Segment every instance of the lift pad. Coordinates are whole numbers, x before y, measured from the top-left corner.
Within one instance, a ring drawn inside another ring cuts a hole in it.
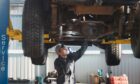
[[[8,23],[9,17],[9,0],[0,0],[0,84],[8,84],[8,44],[9,40],[7,39],[9,39],[6,33],[6,32],[8,25],[9,21]]]

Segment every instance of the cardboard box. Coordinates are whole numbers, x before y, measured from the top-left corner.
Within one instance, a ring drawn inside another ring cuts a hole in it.
[[[90,84],[99,84],[99,76],[97,75],[92,75],[94,74],[90,75]]]

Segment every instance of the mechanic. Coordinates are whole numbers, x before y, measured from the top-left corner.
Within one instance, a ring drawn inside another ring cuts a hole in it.
[[[72,52],[63,45],[61,44],[62,45],[57,45],[55,49],[56,52],[58,56],[59,57],[55,60],[54,65],[54,66],[57,71],[58,75],[57,80],[57,84],[75,84],[76,82],[75,77],[75,73],[74,75],[75,71],[75,62],[83,55],[86,50],[88,46],[88,44],[86,40],[82,45],[80,49],[75,52]]]

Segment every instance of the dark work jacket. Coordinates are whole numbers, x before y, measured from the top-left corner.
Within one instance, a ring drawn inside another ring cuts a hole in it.
[[[68,54],[66,59],[60,57],[60,56],[55,60],[54,64],[56,71],[57,69],[58,75],[57,80],[57,84],[75,84],[75,73],[74,75],[75,71],[75,63],[84,53],[87,48],[88,44],[86,43],[84,43],[78,51],[71,53]]]

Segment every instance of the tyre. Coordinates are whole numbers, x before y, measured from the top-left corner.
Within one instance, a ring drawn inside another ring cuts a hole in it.
[[[100,48],[105,50],[105,54],[106,64],[109,66],[115,66],[120,64],[121,58],[121,46],[118,44],[101,44],[101,42],[95,42],[92,44]]]
[[[42,56],[34,58],[35,57],[31,57],[31,60],[33,64],[38,65],[42,65],[46,64],[46,61],[48,53],[47,51],[45,55],[47,56]]]
[[[140,58],[140,22],[139,24],[140,20],[140,6],[139,3],[136,11],[136,14],[134,18],[134,22],[133,27],[131,33],[131,46],[133,53],[136,58]]]
[[[120,64],[121,54],[121,46],[118,44],[109,44],[111,45],[106,45],[105,49],[105,53],[106,63],[108,66],[115,66]]]
[[[43,37],[46,27],[46,17],[49,17],[47,16],[46,15],[46,11],[43,6],[43,0],[26,0],[25,2],[23,14],[23,19],[22,36],[23,42],[22,47],[23,45],[24,55],[30,57],[31,57],[32,63],[38,65],[42,65],[42,64],[46,58],[45,55],[46,57],[45,53],[48,51],[46,49],[45,51],[44,42],[44,37]]]
[[[136,29],[138,30],[133,30],[131,34],[131,46],[133,53],[136,58],[140,58],[140,29]],[[133,24],[136,25],[136,24],[137,23]]]

